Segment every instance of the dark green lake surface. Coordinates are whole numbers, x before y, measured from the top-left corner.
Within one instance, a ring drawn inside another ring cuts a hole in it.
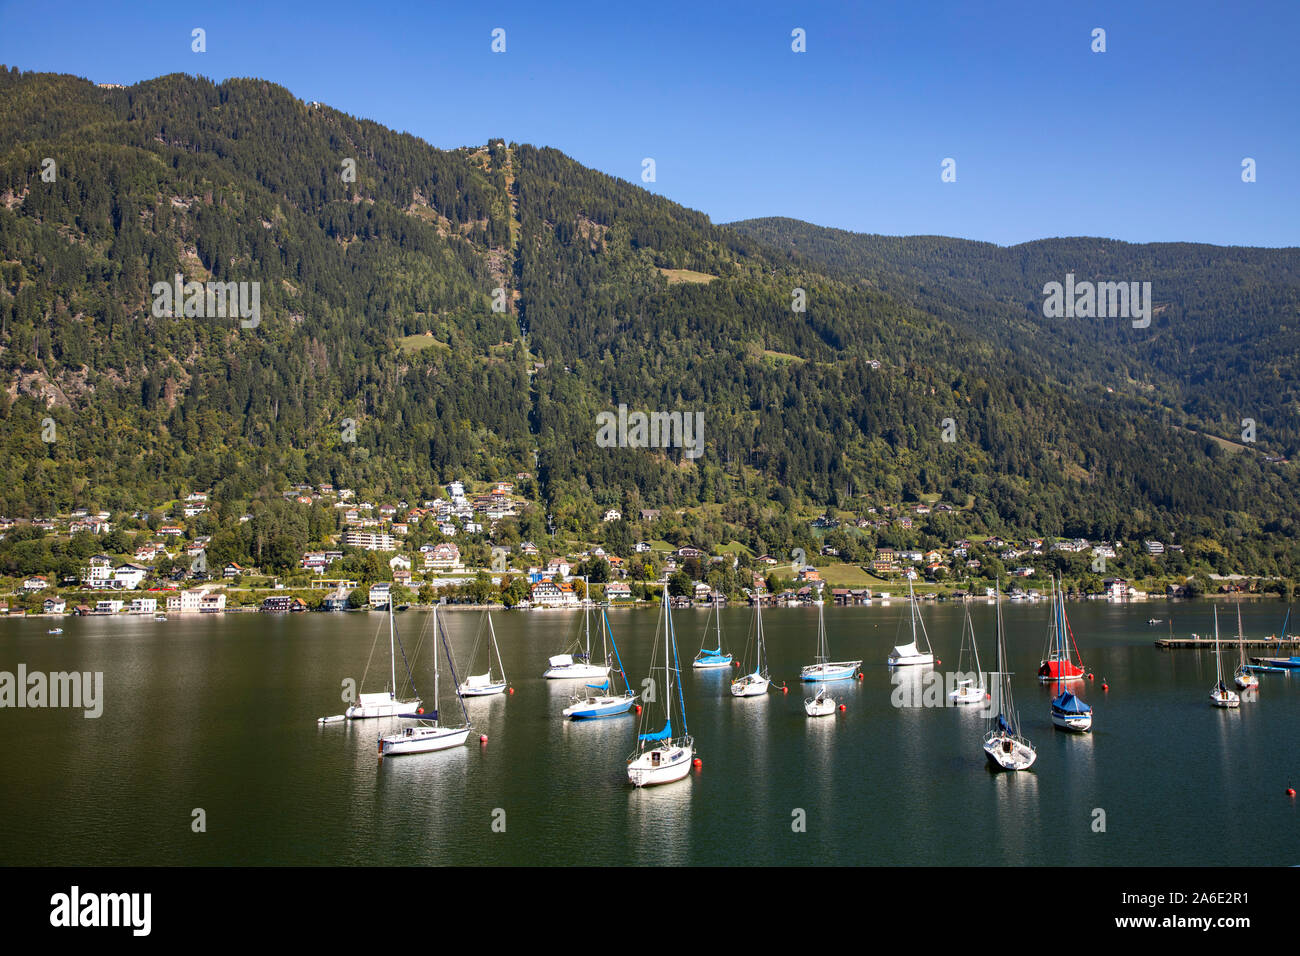
[[[1212,652],[1158,650],[1151,644],[1168,626],[1148,627],[1147,617],[1173,618],[1176,634],[1213,633],[1210,602],[1066,605],[1087,666],[1098,677],[1077,692],[1096,708],[1093,734],[1069,735],[1049,723],[1050,691],[1035,680],[1049,609],[1046,603],[1003,605],[1017,705],[1039,761],[1028,774],[992,774],[980,747],[985,723],[974,709],[899,707],[885,658],[906,627],[906,602],[825,611],[833,658],[864,658],[865,680],[831,685],[847,711],[832,718],[807,719],[797,669],[813,659],[816,609],[774,609],[764,613],[773,677],[790,683],[790,694],[737,700],[726,689],[732,671],[683,671],[687,713],[703,766],[680,783],[638,792],[627,784],[624,764],[636,731],[634,717],[573,724],[559,717],[573,684],[540,679],[548,656],[562,651],[580,619],[578,612],[500,612],[493,617],[513,695],[466,702],[474,729],[468,747],[378,761],[376,735],[399,722],[366,721],[319,726],[316,717],[342,712],[341,682],[360,678],[377,632],[387,635],[382,614],[219,615],[62,620],[63,636],[46,635],[54,619],[0,621],[0,671],[103,671],[103,716],[87,720],[79,710],[0,708],[0,865],[362,864],[1129,865],[1290,864],[1300,862],[1296,804],[1284,791],[1300,785],[1300,675],[1263,674],[1260,696],[1229,712],[1208,705],[1216,667]],[[610,612],[625,665],[637,688],[648,669],[658,610]],[[922,608],[941,671],[956,669],[962,617],[960,604]],[[479,611],[442,614],[462,674],[480,622]],[[1249,601],[1242,606],[1247,637],[1278,632],[1286,607]],[[682,658],[693,659],[708,612],[674,612]],[[753,613],[739,606],[722,613],[727,649],[743,652]],[[993,668],[993,608],[983,602],[971,607],[985,669]],[[396,619],[411,654],[428,613],[413,609]],[[383,637],[362,690],[381,690],[388,657]],[[426,698],[432,684],[426,636],[414,667]],[[443,717],[458,711],[444,672]],[[206,833],[191,829],[194,808],[206,813]],[[1236,635],[1231,608],[1222,606],[1224,633]],[[1238,652],[1228,644],[1224,657],[1229,674]],[[1105,832],[1094,832],[1097,808],[1105,812]]]

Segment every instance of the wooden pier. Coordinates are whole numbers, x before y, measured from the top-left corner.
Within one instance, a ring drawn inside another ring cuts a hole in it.
[[[1213,649],[1216,643],[1212,637],[1190,637],[1188,638],[1162,638],[1154,641],[1155,646],[1165,649]],[[1300,651],[1300,639],[1290,638],[1284,640],[1256,638],[1258,639],[1246,639],[1242,642],[1245,647],[1255,649],[1271,649],[1286,653],[1285,657]],[[1219,643],[1226,649],[1237,645],[1238,641],[1234,638],[1221,637]]]

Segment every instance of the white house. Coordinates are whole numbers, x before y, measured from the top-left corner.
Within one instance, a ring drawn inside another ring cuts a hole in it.
[[[49,586],[45,577],[40,575],[35,576],[25,579],[22,586],[24,590],[32,592],[42,590]]]
[[[369,588],[368,596],[368,600],[371,607],[376,608],[384,607],[389,604],[391,596],[391,586],[389,582],[377,582]]]
[[[389,560],[390,569],[397,569],[410,570],[412,566],[411,559],[404,555],[398,554]]]
[[[157,607],[157,598],[133,598],[127,606],[127,613],[132,614],[152,614],[156,613]]]
[[[620,511],[616,509],[609,509],[604,513],[603,520],[605,522],[611,522],[620,520],[622,516]]]
[[[119,589],[130,590],[138,588],[150,571],[148,567],[129,563],[125,563],[114,570],[112,582],[112,586]]]

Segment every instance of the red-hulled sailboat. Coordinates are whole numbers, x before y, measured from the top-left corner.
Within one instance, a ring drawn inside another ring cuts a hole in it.
[[[1053,594],[1053,613],[1047,635],[1047,642],[1038,672],[1039,682],[1073,681],[1082,680],[1085,673],[1075,639],[1064,610],[1062,590],[1058,614],[1058,595]],[[1073,647],[1073,660],[1070,652]],[[1057,585],[1053,582],[1054,592]]]

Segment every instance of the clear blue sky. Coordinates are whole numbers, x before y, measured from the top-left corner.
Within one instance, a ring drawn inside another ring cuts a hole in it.
[[[657,160],[657,181],[648,188],[722,221],[783,214],[838,228],[889,234],[938,234],[1008,243],[1061,235],[1098,235],[1134,241],[1182,240],[1249,245],[1300,245],[1300,7],[1296,0],[1155,3],[1028,0],[862,3],[458,3],[110,3],[72,0],[57,5],[23,2],[0,6],[0,63],[127,84],[171,72],[267,77],[299,95],[415,134],[440,147],[485,143],[489,137],[554,146],[589,166],[639,183],[643,156]],[[191,28],[207,30],[207,53],[191,52]],[[1256,159],[1258,182],[1241,182],[1242,158]],[[807,53],[790,51],[793,28],[807,30]],[[955,158],[957,182],[940,182],[940,162]],[[506,53],[491,53],[491,30],[506,29]],[[1090,51],[1094,27],[1106,29],[1106,53]]]

